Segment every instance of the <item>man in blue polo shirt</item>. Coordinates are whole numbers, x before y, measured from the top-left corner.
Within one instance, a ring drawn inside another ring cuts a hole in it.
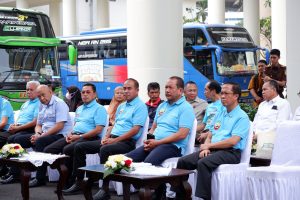
[[[124,154],[129,152],[134,149],[136,142],[141,135],[143,130],[143,127],[147,118],[148,114],[147,108],[144,102],[138,97],[139,87],[139,82],[132,78],[128,78],[123,85],[126,101],[118,106],[116,113],[116,118],[115,123],[110,133],[107,133],[102,140],[102,145],[100,149],[100,160],[101,164],[105,163],[110,155],[119,154]],[[109,198],[108,187],[109,182],[105,179],[103,182],[103,187],[93,197],[93,199],[104,199]]]
[[[90,83],[86,83],[83,87],[81,93],[81,97],[84,104],[76,109],[75,118],[75,124],[72,131],[65,137],[67,138],[62,138],[48,146],[43,151],[47,153],[57,154],[62,152],[70,157],[67,163],[68,170],[71,172],[71,177],[69,180],[69,185],[73,184],[75,180],[77,173],[79,173],[77,169],[86,165],[86,154],[91,154],[98,153],[99,151],[101,133],[107,122],[107,114],[105,109],[102,105],[98,104],[96,100],[97,94],[95,85]],[[42,168],[38,168],[41,175],[40,178],[45,178],[46,171],[46,167]],[[68,193],[69,190],[80,189],[79,185],[77,183],[69,189],[65,190]],[[81,151],[75,151],[76,147],[82,145],[87,148]],[[80,173],[79,175],[83,178],[84,174]]]
[[[215,117],[213,122],[214,126],[212,127],[208,136],[205,141],[205,143],[200,146],[200,151],[183,157],[178,160],[177,168],[182,169],[187,169],[192,170],[197,169],[198,172],[197,177],[197,184],[195,194],[195,196],[201,199],[210,200],[211,198],[211,179],[212,173],[220,164],[236,164],[240,162],[241,152],[246,146],[249,132],[250,122],[248,116],[239,106],[238,102],[241,92],[240,86],[235,83],[226,83],[222,86],[221,95],[221,101],[225,108],[220,111]],[[183,184],[176,189],[176,199],[184,199],[185,191],[184,193]]]
[[[0,113],[1,117],[0,126],[0,150],[6,142],[9,135],[10,135],[8,132],[10,125],[12,125],[14,122],[14,116],[13,109],[9,101],[0,96]]]
[[[1,135],[0,137],[3,143],[6,143],[6,139],[8,143],[20,143],[24,135],[29,135],[29,138],[34,132],[34,128],[36,124],[39,106],[39,100],[37,97],[37,93],[36,91],[37,87],[41,84],[37,81],[29,81],[26,85],[26,92],[29,99],[29,100],[24,103],[21,107],[19,115],[17,118],[15,123],[10,125],[8,130],[5,135]],[[14,181],[14,177],[18,176],[17,172],[15,173],[11,171],[11,172],[2,177],[1,178],[0,182],[3,183],[9,183]],[[5,167],[3,167],[3,168],[5,172]]]
[[[221,87],[219,83],[217,81],[211,80],[205,85],[205,89],[204,94],[207,99],[208,100],[212,102],[207,106],[203,120],[202,119],[201,130],[203,130],[200,134],[196,139],[196,142],[202,144],[205,140],[208,134],[208,132],[213,126],[212,122],[217,113],[221,111],[220,110],[224,108],[221,102],[220,91],[221,93]]]
[[[149,133],[154,135],[155,139],[148,139],[144,141],[144,145],[128,153],[127,156],[133,159],[134,162],[146,162],[150,163],[154,165],[159,165],[165,160],[172,157],[179,157],[183,155],[186,149],[189,136],[189,133],[192,128],[195,117],[192,106],[186,101],[183,95],[184,87],[184,83],[182,78],[174,76],[168,79],[165,88],[165,93],[167,101],[162,103],[158,108],[156,114],[153,125]]]

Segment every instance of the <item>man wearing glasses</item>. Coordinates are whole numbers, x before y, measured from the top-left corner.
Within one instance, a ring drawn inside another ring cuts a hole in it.
[[[284,98],[283,93],[284,88],[286,85],[286,66],[284,66],[279,63],[280,55],[280,51],[277,49],[272,49],[270,52],[270,60],[271,64],[265,68],[265,73],[264,82],[271,81],[269,80],[274,80],[278,83],[279,87],[279,89],[278,93],[281,98]]]
[[[44,152],[54,154],[63,153],[69,156],[70,158],[67,163],[66,162],[69,171],[72,172],[71,177],[69,180],[70,182],[74,182],[78,168],[86,165],[85,161],[87,153],[98,153],[99,149],[99,145],[96,144],[100,142],[100,135],[102,132],[103,127],[105,127],[107,119],[107,114],[105,108],[101,105],[96,102],[96,98],[97,94],[95,85],[90,83],[86,83],[83,87],[81,92],[81,96],[83,104],[76,109],[75,118],[75,124],[72,130],[68,132],[67,136],[58,140],[45,148]],[[45,181],[46,170],[46,166],[41,166],[43,167],[38,168],[37,178],[37,182]],[[89,148],[84,151],[75,152],[75,148],[80,144],[82,145],[86,144]],[[80,162],[77,162],[76,165],[73,165],[74,156],[78,157]],[[38,186],[38,184],[34,186]]]
[[[222,86],[221,95],[221,101],[224,107],[215,117],[213,121],[213,125],[204,143],[200,147],[200,151],[191,154],[178,159],[177,168],[182,169],[187,169],[192,170],[197,169],[198,172],[197,177],[197,182],[195,196],[205,200],[211,200],[211,179],[212,173],[220,164],[236,164],[240,162],[241,152],[246,146],[249,133],[250,122],[247,115],[240,107],[238,103],[241,94],[241,90],[239,85],[235,83],[226,83]],[[176,199],[184,199],[185,194],[183,185],[176,188]]]

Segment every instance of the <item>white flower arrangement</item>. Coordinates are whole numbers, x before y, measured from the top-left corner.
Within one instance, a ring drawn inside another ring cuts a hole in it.
[[[124,170],[128,172],[131,172],[129,171],[133,170],[132,165],[132,159],[124,155],[120,154],[116,155],[110,156],[109,157],[105,164],[104,165],[105,169],[103,178],[104,178],[111,174],[115,173],[115,172],[123,169]]]
[[[8,144],[4,145],[0,151],[0,155],[5,158],[14,157],[18,157],[22,155],[22,154],[26,152],[25,151],[21,146],[20,144]]]

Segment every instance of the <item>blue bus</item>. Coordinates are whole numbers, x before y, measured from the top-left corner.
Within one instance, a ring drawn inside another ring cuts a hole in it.
[[[197,85],[199,90],[198,94],[200,98],[204,98],[204,86],[208,80],[213,79],[221,83],[230,81],[239,83],[242,89],[242,102],[251,102],[251,97],[247,88],[250,80],[251,76],[257,73],[257,62],[259,51],[266,50],[256,46],[248,32],[244,28],[230,25],[219,25],[191,24],[183,26],[183,45],[184,67],[184,81],[194,81]],[[59,54],[62,84],[64,93],[67,91],[63,88],[73,85],[77,85],[80,89],[85,82],[92,82],[96,85],[99,97],[104,104],[109,102],[113,96],[114,88],[122,84],[127,78],[127,31],[124,27],[119,29],[106,29],[84,32],[77,36],[65,37],[60,38],[63,44],[59,47]],[[68,48],[72,43],[76,48],[76,55],[77,61],[71,65],[68,56]]]

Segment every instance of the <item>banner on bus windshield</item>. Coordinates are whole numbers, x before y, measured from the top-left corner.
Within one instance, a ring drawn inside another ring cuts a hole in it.
[[[102,82],[103,80],[103,60],[79,60],[78,63],[78,81],[81,82]]]

